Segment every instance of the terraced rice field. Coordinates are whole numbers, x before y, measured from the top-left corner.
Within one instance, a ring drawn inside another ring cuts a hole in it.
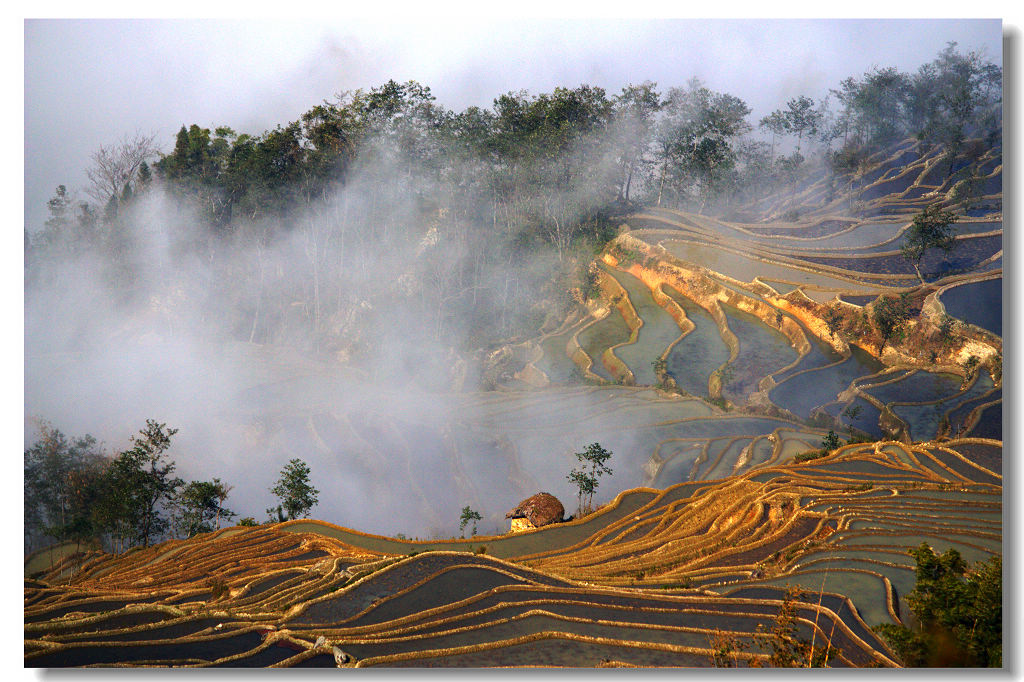
[[[638,330],[635,342],[616,348],[616,354],[630,369],[636,383],[640,385],[655,385],[658,381],[653,368],[653,362],[659,358],[683,335],[684,331],[665,309],[656,303],[650,291],[644,283],[626,272],[615,272],[613,275],[626,291],[632,304],[643,324]]]
[[[950,287],[943,292],[940,298],[948,314],[954,317],[989,330],[998,335],[1002,335],[1002,277]]]
[[[675,381],[678,386],[691,395],[708,396],[708,382],[712,373],[729,361],[730,353],[713,318],[703,309],[671,288],[666,288],[664,292],[683,308],[689,320],[696,326],[674,345],[667,358],[667,372]]]
[[[335,647],[344,665],[367,667],[411,665],[598,665],[604,660],[654,665],[711,665],[716,631],[733,632],[750,644],[745,662],[768,655],[763,630],[779,610],[786,587],[803,590],[796,603],[801,633],[837,649],[831,665],[893,665],[891,655],[869,626],[897,621],[907,613],[902,598],[913,585],[907,550],[924,540],[939,550],[955,546],[973,561],[1001,551],[1001,484],[971,477],[970,454],[999,447],[994,441],[945,441],[940,449],[965,466],[946,474],[918,463],[936,449],[892,443],[849,445],[826,457],[799,464],[761,464],[748,473],[714,482],[624,493],[597,516],[522,534],[438,543],[420,543],[375,537],[313,521],[225,531],[117,556],[96,553],[79,559],[79,568],[55,589],[49,582],[63,573],[60,565],[26,577],[26,665],[52,667],[85,665],[264,666],[335,665]],[[724,457],[743,441],[715,443]]]
[[[259,437],[334,474],[331,518],[359,518],[358,530],[313,520],[226,530],[117,555],[67,546],[29,557],[24,568],[25,666],[343,667],[649,666],[711,666],[723,634],[741,641],[740,665],[764,663],[771,649],[767,634],[787,599],[795,600],[798,635],[830,649],[832,667],[897,665],[894,655],[870,627],[906,621],[914,564],[907,551],[923,542],[978,562],[1002,551],[1002,376],[984,371],[965,383],[957,366],[913,367],[855,346],[837,345],[801,313],[801,302],[840,299],[865,307],[881,294],[911,290],[921,282],[896,253],[909,220],[947,180],[948,170],[911,141],[849,184],[845,199],[812,178],[798,198],[767,199],[749,212],[777,216],[799,208],[796,221],[754,223],[654,208],[627,219],[634,236],[694,266],[692,277],[673,285],[654,277],[666,263],[645,269],[611,257],[600,260],[601,294],[570,317],[510,351],[510,368],[493,391],[453,390],[431,400],[408,401],[401,390],[339,404],[339,393],[353,378],[313,372],[288,378],[257,376],[225,413],[232,430],[257,422]],[[989,209],[965,225],[962,254],[927,256],[930,285],[949,314],[1000,335],[1002,216]],[[539,490],[551,491],[571,510],[576,495],[564,475],[577,463],[573,453],[595,440],[614,452],[612,475],[602,478],[596,513],[540,529],[504,535],[504,512]],[[402,539],[385,512],[392,503],[418,509],[426,527],[444,528],[467,502],[484,513],[481,537]],[[851,443],[810,460],[830,428],[847,435],[896,440]],[[370,495],[377,511],[363,516],[341,504]],[[346,490],[345,470],[359,471],[369,490]],[[860,203],[856,215],[849,215],[851,191]],[[657,359],[665,359],[664,378],[653,370]]]

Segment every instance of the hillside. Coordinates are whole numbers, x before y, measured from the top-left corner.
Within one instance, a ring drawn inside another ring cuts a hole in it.
[[[26,665],[35,666],[114,664],[150,665],[335,666],[332,647],[340,648],[356,666],[598,665],[605,661],[636,665],[711,665],[714,637],[725,631],[750,644],[740,659],[765,658],[768,637],[756,625],[771,626],[789,585],[803,590],[795,603],[798,635],[832,648],[831,666],[894,665],[891,654],[869,626],[905,619],[915,572],[905,548],[926,541],[938,551],[954,548],[977,561],[1000,551],[1002,507],[998,441],[966,439],[909,447],[894,442],[845,446],[827,457],[800,464],[768,462],[749,474],[711,483],[625,491],[594,517],[522,534],[440,543],[402,542],[306,521],[253,529],[233,528],[120,556],[88,555],[66,560],[26,580]]]
[[[1001,148],[969,144],[952,159],[920,141],[906,140],[867,160],[847,175],[809,178],[793,192],[734,208],[720,217],[654,206],[622,215],[617,235],[599,252],[569,312],[549,310],[536,335],[490,350],[481,367],[486,390],[438,391],[450,405],[329,403],[334,377],[312,373],[292,383],[253,379],[252,402],[225,419],[242,426],[260,411],[259,438],[287,440],[297,452],[310,443],[360,442],[356,458],[388,488],[371,454],[382,449],[407,468],[419,457],[444,464],[411,479],[417,498],[407,503],[441,520],[467,499],[492,522],[526,495],[549,488],[567,504],[574,494],[564,478],[579,443],[598,441],[615,452],[615,473],[603,485],[621,492],[591,515],[536,530],[458,540],[409,541],[307,519],[250,528],[234,527],[116,555],[69,546],[31,555],[25,567],[25,666],[96,666],[665,666],[768,665],[779,641],[810,643],[807,661],[838,667],[899,666],[899,658],[873,626],[912,622],[906,597],[916,585],[912,548],[955,549],[971,564],[1002,554],[1002,326],[1002,229]],[[916,268],[901,254],[915,215],[933,203],[958,213],[955,242],[948,251],[929,249]],[[888,297],[908,304],[896,334],[884,335],[876,313]],[[850,442],[821,451],[830,432]],[[388,515],[388,498],[378,496],[375,517]]]

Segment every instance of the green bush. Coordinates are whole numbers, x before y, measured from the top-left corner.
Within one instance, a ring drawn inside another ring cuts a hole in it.
[[[939,556],[924,542],[918,547],[909,551],[916,561],[916,582],[914,590],[905,597],[914,615],[911,627],[888,623],[873,628],[887,640],[906,667],[1002,667],[1002,561],[998,555],[970,569],[957,550],[951,548]]]

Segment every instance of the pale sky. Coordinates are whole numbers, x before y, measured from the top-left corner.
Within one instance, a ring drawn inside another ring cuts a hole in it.
[[[181,124],[227,125],[240,132],[258,133],[297,118],[304,111],[344,90],[375,87],[392,78],[399,81],[414,79],[431,88],[439,102],[458,111],[469,105],[489,106],[499,94],[522,88],[534,94],[587,83],[605,88],[611,96],[630,83],[655,80],[662,92],[697,76],[711,88],[739,96],[753,108],[752,122],[801,93],[820,99],[845,76],[858,76],[875,66],[914,70],[954,39],[963,50],[983,50],[994,63],[1003,63],[1000,20],[667,20],[462,19],[280,21],[276,20],[27,20],[24,25],[25,220],[30,231],[38,228],[46,217],[45,203],[59,183],[81,190],[90,153],[135,132],[156,133],[163,149],[168,151]]]

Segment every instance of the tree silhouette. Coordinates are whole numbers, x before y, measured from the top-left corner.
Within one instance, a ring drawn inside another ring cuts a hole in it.
[[[297,458],[293,458],[284,467],[277,482],[270,490],[281,501],[277,509],[279,520],[302,518],[308,517],[309,512],[318,502],[319,490],[310,485],[310,468],[305,462]],[[272,507],[267,513],[274,511]]]

